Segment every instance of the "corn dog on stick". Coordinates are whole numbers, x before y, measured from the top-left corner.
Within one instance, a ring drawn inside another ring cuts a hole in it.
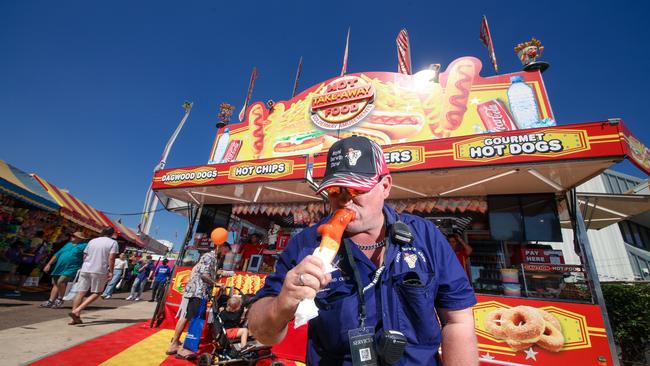
[[[321,259],[324,263],[326,272],[332,272],[332,267],[331,263],[339,249],[342,237],[346,227],[355,217],[355,212],[349,209],[339,209],[334,214],[330,220],[317,228],[317,232],[322,235],[320,246],[315,250],[313,255]],[[303,299],[299,304],[296,310],[294,320],[294,327],[297,328],[305,324],[310,320],[318,316],[318,309],[313,299]]]

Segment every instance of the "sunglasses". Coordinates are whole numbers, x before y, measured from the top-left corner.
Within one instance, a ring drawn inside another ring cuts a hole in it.
[[[329,195],[338,195],[343,193],[343,191],[347,191],[348,195],[353,198],[363,194],[366,193],[353,188],[337,186],[333,186],[325,189],[325,190],[328,194]]]

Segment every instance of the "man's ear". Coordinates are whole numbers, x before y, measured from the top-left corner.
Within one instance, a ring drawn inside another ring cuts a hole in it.
[[[392,185],[392,176],[388,175],[386,176],[385,176],[379,184],[381,184],[384,190],[384,193],[383,198],[386,199],[388,198]]]

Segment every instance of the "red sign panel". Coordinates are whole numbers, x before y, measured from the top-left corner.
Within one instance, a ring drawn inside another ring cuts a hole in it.
[[[607,337],[599,306],[590,304],[583,304],[488,296],[478,294],[477,298],[479,302],[473,308],[475,327],[479,345],[479,359],[482,365],[498,364],[505,365],[613,365]],[[507,324],[509,316],[526,317],[531,321],[527,324],[543,327],[553,327],[540,331],[542,335],[521,341],[520,334],[504,329],[503,324]],[[511,313],[503,313],[507,309]],[[503,315],[504,319],[499,318]]]
[[[156,172],[153,181],[153,190],[180,187],[193,187],[234,183],[301,179],[305,177],[306,157],[302,156],[292,156],[273,159],[264,159],[247,162],[233,162],[221,164],[199,166],[175,169],[167,169]]]
[[[622,157],[627,153],[622,142],[627,138],[622,135],[622,123],[614,124],[604,123],[590,123],[511,131],[496,132],[477,135],[391,145],[384,148],[386,161],[391,171],[395,172],[453,168],[502,164],[546,162],[603,157]],[[326,154],[319,154],[315,156],[313,177],[318,179],[324,176],[325,170]]]

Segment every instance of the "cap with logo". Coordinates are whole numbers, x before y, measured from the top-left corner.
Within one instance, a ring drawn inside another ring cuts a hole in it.
[[[381,147],[376,143],[365,137],[355,135],[338,141],[332,145],[328,152],[326,170],[324,178],[317,192],[318,193],[330,187],[336,186],[353,188],[360,191],[365,192],[370,191],[379,181],[382,176],[389,174],[389,171]]]

